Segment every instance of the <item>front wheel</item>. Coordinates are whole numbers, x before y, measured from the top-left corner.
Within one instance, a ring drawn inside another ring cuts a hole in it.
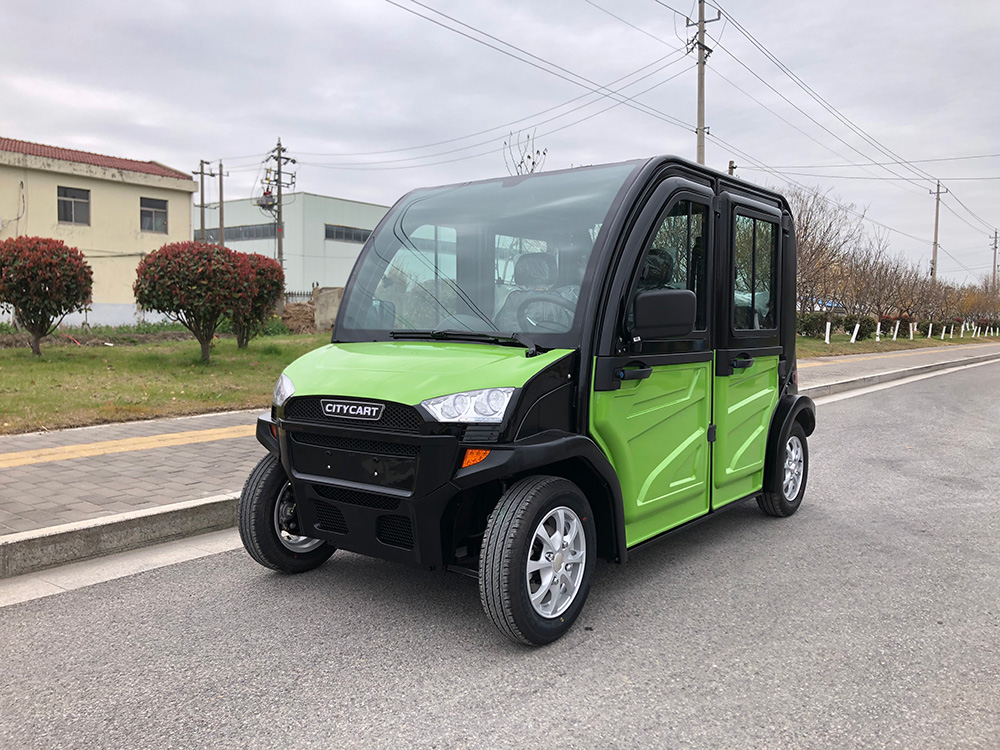
[[[796,512],[801,504],[804,495],[808,473],[808,448],[805,432],[800,423],[794,421],[784,447],[778,456],[777,476],[781,477],[781,485],[778,492],[764,492],[758,499],[758,505],[763,512],[771,516],[786,517]]]
[[[284,469],[277,457],[269,453],[256,466],[245,483],[239,502],[239,531],[244,546],[250,555],[261,565],[283,572],[292,573],[304,572],[322,564],[334,553],[335,548],[322,540],[301,535],[293,494]]]
[[[480,594],[484,610],[498,628],[513,640],[529,645],[544,645],[557,639],[569,630],[581,611],[589,592],[596,559],[596,529],[588,501],[576,485],[563,478],[551,476],[533,476],[515,483],[504,493],[490,517],[484,536],[479,565]]]

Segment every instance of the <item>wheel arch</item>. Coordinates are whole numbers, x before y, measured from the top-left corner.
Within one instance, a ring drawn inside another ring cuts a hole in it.
[[[461,490],[452,502],[445,516],[455,517],[454,504],[481,493],[486,493],[492,497],[490,512],[500,497],[495,487],[504,488],[528,476],[539,475],[559,476],[576,484],[587,499],[594,514],[598,535],[598,556],[609,561],[623,563],[627,555],[624,522],[624,511],[621,487],[613,466],[597,445],[589,437],[555,431],[548,431],[514,443],[505,460],[500,460],[490,468],[484,460],[482,472],[461,473],[456,479]]]
[[[777,464],[777,456],[787,440],[793,425],[798,422],[807,436],[811,435],[815,428],[815,404],[811,398],[797,394],[785,394],[780,399],[772,417],[766,450],[763,487],[763,492],[781,492],[781,479]]]

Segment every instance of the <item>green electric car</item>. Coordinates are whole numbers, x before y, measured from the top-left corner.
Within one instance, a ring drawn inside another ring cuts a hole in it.
[[[256,436],[269,452],[248,478],[240,500],[239,527],[245,547],[260,564],[288,573],[313,569],[339,549],[417,566],[457,571],[478,578],[483,608],[500,630],[517,641],[538,645],[556,640],[572,626],[587,598],[598,557],[623,564],[632,550],[752,497],[771,516],[790,516],[802,502],[808,471],[807,438],[815,428],[815,404],[797,393],[795,346],[795,238],[788,204],[780,195],[672,156],[416,190],[394,205],[365,244],[348,282],[330,343],[289,364],[276,385],[272,410],[258,419]]]

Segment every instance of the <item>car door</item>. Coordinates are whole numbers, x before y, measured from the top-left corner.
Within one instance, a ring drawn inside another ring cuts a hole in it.
[[[710,338],[712,254],[705,249],[712,247],[712,193],[706,188],[676,190],[679,180],[663,183],[646,205],[629,236],[612,291],[622,302],[609,308],[616,316],[613,334],[601,344],[595,364],[594,390],[591,395],[590,432],[617,470],[623,493],[626,542],[631,546],[708,512],[710,492],[708,427],[710,422],[713,356]],[[646,289],[689,289],[695,292],[697,301],[695,331],[681,340],[643,341],[628,335],[633,295]]]
[[[779,357],[781,353],[779,329],[781,297],[780,288],[782,253],[781,213],[779,209],[744,198],[723,195],[720,203],[726,240],[716,287],[718,298],[716,328],[717,345],[712,420],[716,428],[717,438],[713,448],[712,507],[717,508],[759,491],[762,486],[768,430],[779,392]]]

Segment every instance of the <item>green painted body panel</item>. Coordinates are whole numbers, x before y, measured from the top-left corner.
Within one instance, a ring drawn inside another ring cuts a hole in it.
[[[714,446],[712,507],[719,507],[762,489],[766,444],[770,423],[778,398],[778,356],[755,358],[753,364],[744,370],[736,370],[733,375],[715,378],[714,407],[713,421],[717,427],[717,440]]]
[[[407,341],[387,342],[332,343],[306,354],[289,365],[284,372],[295,386],[295,395],[334,395],[390,401],[413,405],[430,398],[460,392],[493,387],[522,387],[532,376],[559,359],[572,353],[569,349],[557,349],[528,358],[523,348],[479,343]]]
[[[631,546],[709,511],[709,446],[707,434],[711,408],[712,362],[655,367],[648,379],[622,381],[620,390],[592,392],[590,420],[591,434],[610,460],[618,475],[623,493],[626,543]]]

